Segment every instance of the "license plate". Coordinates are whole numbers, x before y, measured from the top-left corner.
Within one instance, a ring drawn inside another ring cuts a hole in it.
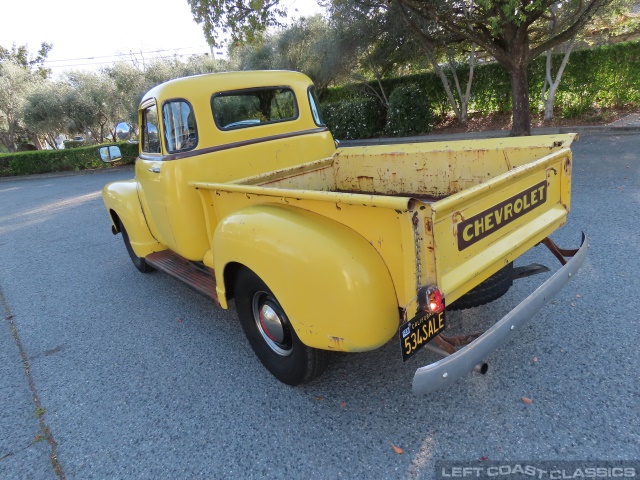
[[[398,332],[401,348],[403,362],[408,360],[412,356],[446,328],[444,311],[430,315],[424,311],[418,313],[415,317],[400,326]]]

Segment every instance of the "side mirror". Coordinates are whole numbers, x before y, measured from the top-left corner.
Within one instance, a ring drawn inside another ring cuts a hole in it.
[[[128,123],[124,122],[120,122],[115,127],[115,131],[116,141],[125,141],[130,139],[131,135],[131,129]]]
[[[114,162],[122,159],[122,155],[119,146],[105,146],[98,148],[98,152],[102,161],[108,163]]]

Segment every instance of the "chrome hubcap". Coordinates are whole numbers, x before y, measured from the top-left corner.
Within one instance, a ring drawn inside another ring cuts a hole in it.
[[[291,334],[284,313],[277,303],[273,301],[269,294],[265,292],[256,292],[252,302],[254,318],[257,328],[265,342],[273,352],[281,356],[289,356],[292,352]]]

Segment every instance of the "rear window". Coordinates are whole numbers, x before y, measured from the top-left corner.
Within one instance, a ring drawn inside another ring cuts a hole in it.
[[[298,117],[298,110],[295,95],[291,89],[284,87],[270,87],[265,88],[228,92],[214,95],[211,100],[212,111],[216,125],[222,130],[230,130],[280,122],[293,120]]]

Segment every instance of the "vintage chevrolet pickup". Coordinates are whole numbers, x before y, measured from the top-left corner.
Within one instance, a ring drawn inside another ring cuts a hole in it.
[[[403,361],[424,347],[445,357],[416,370],[412,388],[417,394],[432,391],[450,383],[471,370],[486,372],[485,358],[557,293],[580,267],[586,255],[585,235],[578,250],[561,250],[547,237],[566,222],[570,204],[573,135],[564,135],[350,147],[339,147],[323,122],[314,88],[308,77],[295,72],[265,71],[212,74],[176,79],[157,86],[144,95],[139,108],[140,152],[135,164],[135,179],[105,185],[103,196],[114,234],[121,233],[132,261],[139,271],[163,270],[213,298],[224,309],[233,298],[245,335],[260,361],[280,381],[292,385],[310,381],[325,371],[330,351],[358,352],[374,349],[396,337]],[[562,264],[539,288],[481,335],[447,336],[447,311],[485,304],[503,295],[517,278],[549,270],[541,264],[514,268],[513,261],[539,243],[547,246]],[[103,161],[119,160],[118,147],[100,147]]]

